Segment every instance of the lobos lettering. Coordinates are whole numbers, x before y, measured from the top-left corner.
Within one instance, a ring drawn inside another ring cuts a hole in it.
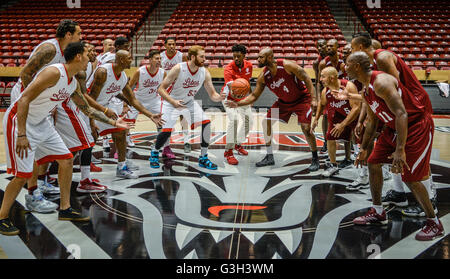
[[[121,90],[121,89],[120,85],[117,85],[114,83],[112,84],[107,88],[106,93],[107,94],[111,94]]]
[[[190,80],[192,79],[188,78],[183,82],[183,85],[182,83],[183,88],[191,88],[199,86],[200,82],[195,80]]]
[[[49,99],[52,101],[57,101],[55,102],[62,101],[63,101],[70,97],[70,95],[65,88],[63,88],[59,90],[58,93],[53,94],[53,96]]]
[[[330,106],[336,108],[340,108],[348,103],[346,102],[348,101],[343,100],[343,101],[336,102],[332,102],[331,101]]]
[[[272,84],[270,86],[271,89],[274,89],[280,87],[280,86],[285,80],[286,79],[283,78],[279,79],[279,80],[275,82],[276,81],[272,82]]]
[[[155,87],[159,85],[158,81],[155,81],[153,80],[148,79],[144,81],[143,86],[143,87],[147,88],[150,87]]]

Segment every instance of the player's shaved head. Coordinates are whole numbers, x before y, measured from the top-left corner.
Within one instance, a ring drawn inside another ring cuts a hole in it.
[[[371,70],[370,58],[369,57],[366,53],[361,51],[358,51],[353,53],[347,58],[348,63],[355,64],[355,65],[359,64],[361,68],[361,70],[367,73]]]
[[[116,60],[123,59],[124,57],[128,57],[130,53],[128,51],[124,50],[120,50],[116,52]]]
[[[108,46],[106,45],[114,43],[113,40],[109,39],[105,39],[103,42],[103,46]]]
[[[268,47],[266,47],[261,50],[258,55],[258,66],[261,68],[269,65],[273,63],[274,54],[272,49]]]
[[[372,39],[372,46],[375,50],[383,48],[382,47],[381,43],[377,40],[373,39]]]
[[[329,66],[331,67],[327,67],[322,70],[322,72],[325,76],[330,77],[336,77],[336,78],[338,77],[338,73],[336,69],[336,68]]]
[[[336,46],[338,46],[338,41],[335,39],[331,39],[327,41],[327,45]]]
[[[267,47],[268,48],[265,48],[260,51],[260,55],[262,55],[266,57],[273,56],[273,50],[271,48]]]

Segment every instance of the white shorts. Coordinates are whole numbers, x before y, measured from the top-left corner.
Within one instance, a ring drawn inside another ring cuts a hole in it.
[[[142,98],[139,98],[139,96],[136,96],[136,99],[138,99],[144,107],[152,113],[157,114],[161,113],[162,105],[162,103],[161,98],[154,98],[150,100],[146,100]],[[129,120],[134,123],[138,117],[139,111],[134,108],[135,107],[130,107],[130,109],[127,114],[126,119]]]
[[[191,127],[192,130],[199,126],[211,122],[201,107],[196,101],[192,99],[191,101],[185,104],[186,108],[180,109],[175,108],[168,102],[164,100],[162,106],[161,112],[162,114],[162,118],[165,122],[162,128],[162,132],[172,132],[173,128],[178,120],[180,115],[184,115],[183,116]]]
[[[5,147],[7,163],[7,172],[17,177],[25,178],[29,178],[32,176],[34,160],[36,160],[38,164],[44,164],[56,160],[71,159],[73,156],[57,132],[53,124],[46,118],[39,123],[35,124],[31,124],[27,120],[26,129],[27,129],[26,134],[31,148],[28,152],[28,156],[22,159],[18,155],[16,152],[16,144],[18,132],[17,127],[17,105],[14,105],[6,111],[3,121],[3,129],[5,141]]]
[[[83,113],[78,109],[71,99],[69,99],[57,106],[57,112],[55,122],[55,127],[57,131],[66,145],[68,149],[72,152],[83,150],[94,146],[95,144],[91,131],[88,117],[82,117]],[[86,124],[86,120],[88,121]]]
[[[98,130],[99,136],[105,136],[105,135],[114,133],[119,132],[125,130],[125,129],[116,127],[105,123],[100,121],[95,120],[95,124],[100,129]],[[107,109],[114,111],[119,117],[122,113],[123,109],[123,103],[122,100],[119,104],[119,102],[112,102],[108,103],[105,107],[109,108]]]

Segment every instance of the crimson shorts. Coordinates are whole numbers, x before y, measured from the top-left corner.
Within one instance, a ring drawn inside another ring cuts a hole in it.
[[[426,114],[426,116],[408,127],[408,133],[405,148],[406,160],[410,170],[404,169],[404,174],[401,179],[405,182],[412,182],[421,181],[423,177],[429,176],[430,161],[434,131],[434,124],[431,115]],[[386,159],[396,150],[396,139],[397,135],[395,131],[389,128],[385,128],[377,139],[374,149],[368,159],[368,162],[372,164],[387,163],[392,163],[392,159]]]
[[[298,119],[298,123],[303,123],[310,124],[312,117],[312,111],[310,101],[305,102],[301,102],[297,104],[288,104],[281,102],[278,99],[272,106],[267,113],[266,118],[272,120],[278,120],[287,123],[291,117],[292,113],[296,114]]]
[[[342,122],[342,121],[347,117],[337,113],[331,114],[331,112],[328,116],[328,129],[326,135],[326,140],[341,140],[350,141],[351,139],[351,134],[356,125],[357,120],[354,121],[345,127],[343,132],[342,132],[340,136],[336,137],[335,137],[331,135],[331,131],[335,126],[337,124]]]

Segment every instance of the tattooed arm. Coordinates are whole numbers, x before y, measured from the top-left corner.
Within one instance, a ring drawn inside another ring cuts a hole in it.
[[[78,108],[86,115],[90,118],[94,119],[99,121],[116,127],[128,129],[129,128],[128,124],[123,121],[124,120],[120,118],[116,120],[109,118],[102,112],[91,107],[81,91],[79,83],[77,87],[77,88],[73,94],[71,96],[72,101],[73,101]]]
[[[39,47],[31,58],[27,62],[20,74],[21,81],[24,88],[26,88],[31,82],[34,76],[43,66],[47,64],[55,57],[56,53],[56,49],[52,44],[46,43]]]

